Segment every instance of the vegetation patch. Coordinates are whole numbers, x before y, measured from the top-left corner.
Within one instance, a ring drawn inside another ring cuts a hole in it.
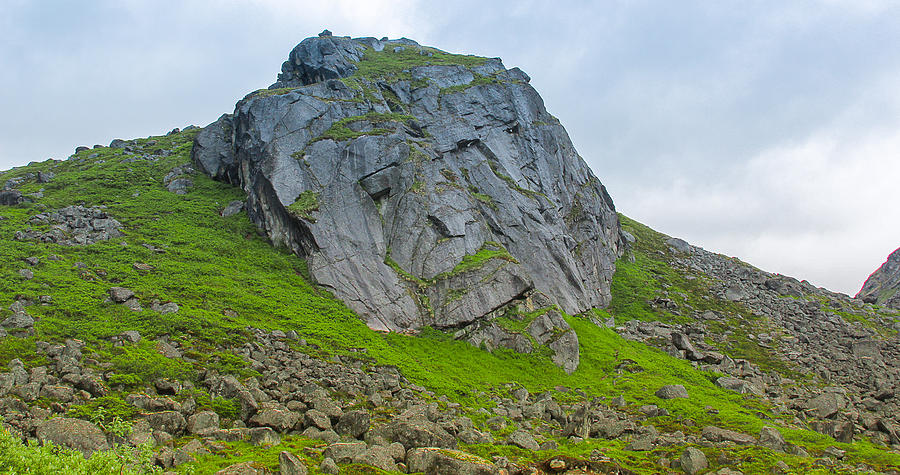
[[[412,80],[410,69],[415,67],[434,65],[458,65],[470,68],[483,65],[487,58],[477,56],[453,54],[429,47],[403,46],[401,51],[394,51],[392,45],[379,52],[367,47],[362,59],[357,63],[358,70],[352,77],[358,77],[373,80]]]
[[[311,214],[319,209],[319,193],[312,190],[306,190],[299,195],[295,201],[295,202],[288,206],[287,209],[293,216],[302,218],[314,223],[316,220]]]
[[[533,191],[522,187],[511,177],[499,171],[499,165],[492,161],[488,161],[489,165],[495,176],[496,176],[505,182],[509,187],[522,194],[528,197],[536,200],[540,197],[547,197],[542,193]]]
[[[466,84],[463,84],[439,89],[441,95],[451,94],[461,92],[473,87],[495,84],[501,84],[500,80],[493,76],[488,76],[477,74],[475,74],[473,81]]]
[[[317,141],[329,139],[336,141],[343,141],[352,139],[366,135],[388,135],[395,130],[383,127],[375,127],[366,131],[354,131],[348,125],[360,122],[367,122],[373,125],[395,122],[403,122],[414,119],[413,116],[396,113],[384,113],[370,112],[364,115],[343,118],[333,123],[330,128],[321,135],[311,140],[310,144]]]

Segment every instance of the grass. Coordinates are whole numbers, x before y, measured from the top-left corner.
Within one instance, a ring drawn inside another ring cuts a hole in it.
[[[312,215],[313,211],[318,211],[319,207],[319,193],[312,190],[306,190],[299,195],[292,205],[287,206],[287,210],[293,215],[307,220],[315,223],[315,219]]]
[[[474,254],[466,255],[452,270],[435,276],[434,281],[440,280],[479,268],[492,259],[500,259],[515,263],[519,263],[502,245],[496,242],[490,241],[484,244],[481,249]]]
[[[357,131],[353,130],[348,126],[360,122],[367,122],[373,125],[395,122],[403,122],[414,119],[413,116],[396,113],[382,113],[370,112],[364,115],[348,117],[339,120],[335,122],[321,135],[312,139],[310,143],[327,139],[337,141],[349,140],[366,135],[386,135],[395,131],[385,127],[377,127],[364,131]]]
[[[279,454],[283,451],[291,452],[307,465],[309,469],[313,469],[319,464],[313,464],[311,460],[303,454],[306,449],[324,446],[324,443],[294,436],[283,436],[279,444],[270,446],[255,446],[245,441],[233,442],[220,442],[218,449],[211,453],[196,456],[194,461],[177,467],[177,472],[194,475],[211,474],[223,469],[230,465],[245,462],[256,462],[258,468],[264,468],[274,473],[279,473]]]
[[[393,47],[389,46],[380,52],[368,47],[358,65],[358,70],[352,77],[358,77],[373,80],[412,80],[410,69],[416,67],[434,65],[459,65],[471,68],[483,65],[487,58],[468,55],[451,54],[434,48],[404,46],[404,50],[397,52],[393,52]]]

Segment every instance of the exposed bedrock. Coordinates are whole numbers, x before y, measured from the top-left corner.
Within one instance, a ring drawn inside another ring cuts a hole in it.
[[[311,276],[358,312],[373,329],[397,331],[422,327],[463,328],[537,292],[547,295],[548,303],[571,315],[609,304],[611,278],[622,243],[617,215],[608,193],[575,150],[564,128],[546,110],[541,98],[518,68],[507,70],[499,60],[446,54],[408,40],[385,41],[324,36],[305,40],[293,50],[274,86],[241,99],[232,116],[225,115],[198,134],[193,157],[210,176],[241,186],[248,194],[247,212],[276,245],[283,245],[308,259]],[[413,62],[393,72],[366,66],[412,55]],[[555,324],[569,327],[561,317]]]

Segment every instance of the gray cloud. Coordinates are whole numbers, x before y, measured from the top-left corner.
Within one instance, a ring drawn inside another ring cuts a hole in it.
[[[514,2],[335,1],[173,2],[126,1],[68,2],[9,0],[0,19],[6,41],[0,46],[0,101],[7,111],[0,118],[0,168],[53,157],[65,159],[75,146],[160,133],[192,123],[204,126],[229,109],[247,92],[270,85],[292,45],[326,27],[338,34],[407,37],[450,51],[502,57],[508,66],[520,66],[530,74],[550,110],[562,120],[582,155],[608,187],[620,211],[670,234],[682,236],[706,248],[741,257],[767,270],[790,274],[851,294],[900,242],[900,219],[893,203],[900,138],[900,54],[892,45],[900,44],[900,7],[889,1],[832,0],[819,2],[518,1]]]

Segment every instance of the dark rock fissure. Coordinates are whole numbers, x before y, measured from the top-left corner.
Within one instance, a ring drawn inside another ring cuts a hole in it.
[[[621,246],[618,218],[607,194],[519,69],[507,70],[498,59],[466,59],[458,64],[412,64],[394,72],[356,74],[376,54],[387,55],[413,47],[428,59],[429,50],[409,40],[353,39],[328,35],[305,40],[291,52],[271,90],[249,95],[238,103],[233,114],[223,116],[198,134],[192,157],[202,171],[219,180],[241,186],[248,193],[247,214],[273,241],[306,258],[312,280],[330,289],[376,330],[413,330],[424,325],[454,329],[475,322],[535,291],[545,294],[551,303],[570,315],[606,305],[610,299],[609,284]],[[500,243],[516,263],[476,256],[490,242]],[[421,288],[418,283],[451,271],[468,256],[473,264],[464,273]],[[575,210],[581,218],[569,224],[564,218]],[[478,77],[492,77],[489,83],[471,84]]]

